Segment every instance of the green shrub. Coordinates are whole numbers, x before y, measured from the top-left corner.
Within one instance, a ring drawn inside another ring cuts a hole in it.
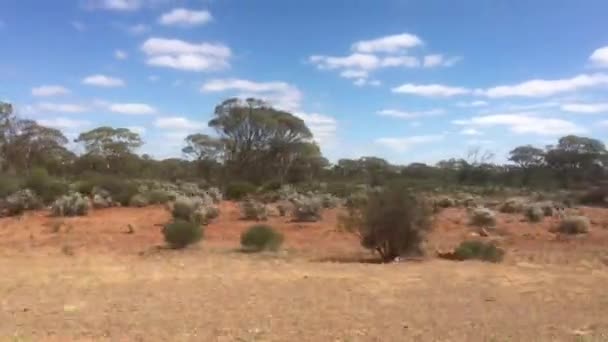
[[[256,191],[256,187],[252,184],[248,182],[240,181],[238,182],[234,182],[227,185],[225,192],[226,198],[230,200],[240,200],[248,195],[253,193]]]
[[[131,199],[134,196],[138,193],[138,188],[136,184],[128,181],[121,177],[108,175],[92,175],[77,184],[78,192],[89,195],[93,195],[98,194],[105,198],[111,197],[112,201],[117,202],[124,206],[128,206]]]
[[[472,225],[484,227],[492,227],[496,225],[496,217],[495,212],[487,208],[476,208],[471,212],[470,217],[470,222]]]
[[[166,225],[163,230],[163,235],[165,240],[169,246],[176,249],[180,249],[197,242],[201,240],[203,236],[203,229],[199,224],[187,221],[179,220],[175,220],[175,221]]]
[[[453,207],[456,205],[456,201],[454,199],[447,197],[443,197],[439,199],[438,199],[436,203],[438,207],[445,208]]]
[[[590,228],[590,222],[588,218],[584,216],[570,216],[564,218],[560,223],[558,227],[558,231],[565,234],[578,234],[587,233]]]
[[[40,198],[45,203],[50,203],[61,196],[67,193],[68,189],[67,184],[59,181],[48,175],[47,170],[38,168],[39,169],[33,169],[24,181],[24,187],[33,190]]]
[[[26,210],[33,210],[42,208],[42,203],[38,196],[30,189],[22,189],[6,197],[4,204],[4,209],[9,216],[18,215],[22,213]]]
[[[197,210],[198,206],[196,202],[187,197],[179,197],[173,205],[172,215],[174,219],[178,220],[187,221],[192,221],[194,217],[195,211]]]
[[[92,198],[92,202],[93,208],[97,209],[101,209],[110,207],[112,205],[111,200],[111,198],[106,198],[99,194],[95,194]]]
[[[277,191],[281,188],[282,184],[280,181],[276,180],[271,180],[273,181],[269,181],[262,185],[261,190],[261,192],[272,192]]]
[[[129,201],[129,206],[133,207],[137,207],[139,208],[144,207],[149,205],[149,200],[145,195],[141,194],[135,194]]]
[[[347,214],[340,217],[340,227],[357,235],[360,239],[362,246],[378,253],[384,262],[391,261],[402,255],[423,254],[422,245],[425,234],[431,229],[432,217],[432,206],[424,199],[409,192],[406,188],[398,187],[391,187],[383,190],[370,192],[366,201],[354,201],[347,205]]]
[[[293,206],[294,204],[293,213],[294,221],[299,222],[315,222],[320,220],[323,206],[322,200],[317,197],[309,197],[301,196],[298,198],[293,200]]]
[[[608,205],[608,187],[600,187],[598,188],[592,189],[583,194],[579,199],[581,204],[590,205],[603,206]]]
[[[545,216],[545,213],[542,207],[538,205],[531,205],[526,208],[524,213],[527,219],[531,222],[539,222],[543,220]]]
[[[356,185],[348,183],[339,183],[333,182],[335,183],[329,183],[327,187],[327,192],[331,194],[340,198],[346,198],[352,194],[357,191],[357,189]]]
[[[469,241],[464,241],[455,249],[454,254],[457,260],[463,260],[476,259],[496,263],[502,261],[505,251],[494,244],[490,242],[484,243],[483,241],[475,240],[467,240]]]
[[[20,181],[15,177],[13,177],[9,175],[4,174],[0,174],[0,198],[3,198],[19,190],[20,185]]]
[[[259,251],[267,250],[276,251],[281,245],[283,241],[283,235],[267,225],[254,225],[241,235],[241,245],[245,250],[258,252]]]
[[[252,220],[261,221],[267,219],[267,210],[264,204],[259,202],[252,199],[247,199],[241,203],[242,219],[247,220]]]
[[[89,203],[87,199],[79,193],[70,193],[72,194],[65,195],[58,199],[52,204],[51,208],[51,212],[53,216],[84,216],[87,214],[89,207]]]
[[[217,217],[219,214],[218,208],[206,202],[201,198],[197,197],[179,197],[175,202],[173,206],[172,215],[177,220],[187,221],[199,224],[208,224],[210,220]]]
[[[167,191],[161,190],[152,190],[148,192],[147,192],[145,196],[146,196],[149,202],[149,204],[164,204],[170,201],[171,200],[171,196],[170,195]]]

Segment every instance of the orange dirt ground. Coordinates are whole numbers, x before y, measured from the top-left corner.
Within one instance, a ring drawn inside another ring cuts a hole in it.
[[[357,262],[370,257],[354,236],[337,230],[338,210],[325,210],[321,223],[291,223],[288,217],[271,216],[267,222],[285,235],[284,250],[275,254],[250,255],[238,252],[240,233],[254,223],[240,220],[239,207],[233,202],[222,202],[220,217],[206,228],[203,243],[183,251],[158,250],[163,244],[160,228],[171,216],[162,206],[143,208],[116,208],[92,211],[87,217],[51,218],[46,211],[27,213],[19,218],[0,218],[0,341],[132,341],[575,341],[608,341],[608,295],[605,290],[608,277],[608,209],[580,208],[592,221],[592,231],[584,236],[564,237],[549,232],[557,223],[557,218],[547,218],[541,223],[527,223],[517,214],[498,214],[498,228],[483,239],[494,239],[507,250],[507,257],[502,264],[442,261],[434,257],[434,251],[452,248],[475,231],[467,222],[466,210],[447,209],[438,214],[426,245],[428,257],[422,261],[380,265]]]

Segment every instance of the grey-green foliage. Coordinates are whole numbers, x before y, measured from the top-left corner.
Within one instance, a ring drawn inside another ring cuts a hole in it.
[[[302,195],[292,200],[294,206],[293,211],[293,216],[295,221],[304,222],[315,222],[320,220],[322,212],[323,206],[323,199],[317,196],[304,196]]]
[[[101,209],[110,207],[112,205],[111,198],[105,198],[102,196],[98,194],[94,194],[92,198],[92,202],[93,208],[97,209]]]
[[[38,209],[42,207],[42,202],[38,196],[30,189],[22,189],[6,197],[2,206],[5,208],[0,208],[0,211],[4,211],[9,216],[21,214],[24,210],[33,210]]]
[[[476,208],[471,211],[470,217],[470,223],[476,226],[488,227],[492,227],[496,225],[496,216],[495,212],[487,208]]]
[[[266,206],[262,203],[252,199],[248,199],[240,203],[242,214],[242,218],[245,220],[252,220],[261,221],[267,219],[267,210]]]
[[[524,199],[515,197],[514,198],[510,198],[505,201],[500,207],[500,211],[504,213],[518,213],[523,211],[527,202]]]
[[[51,206],[51,212],[53,216],[83,216],[87,214],[89,207],[89,203],[88,199],[79,193],[75,192],[63,196],[55,201]]]
[[[558,227],[558,231],[565,234],[576,234],[587,233],[590,229],[591,224],[588,218],[584,216],[570,216],[564,218],[560,223]]]
[[[545,213],[540,205],[534,204],[526,207],[524,213],[527,219],[531,222],[539,222],[543,220],[545,216]]]
[[[210,198],[192,197],[178,197],[173,205],[172,215],[176,219],[203,224],[208,224],[210,220],[217,217],[219,214],[218,208],[214,206],[212,201]]]
[[[129,206],[134,207],[144,207],[148,205],[149,205],[149,201],[148,197],[142,194],[137,194],[133,196],[132,196],[130,200],[129,201]]]

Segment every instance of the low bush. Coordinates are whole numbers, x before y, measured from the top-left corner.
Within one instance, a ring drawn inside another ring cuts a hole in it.
[[[454,255],[457,260],[463,260],[476,259],[484,261],[492,262],[496,263],[502,261],[505,253],[504,250],[498,247],[494,244],[490,242],[485,243],[485,242],[477,240],[469,240],[467,241],[463,241],[454,251]]]
[[[294,221],[299,222],[315,222],[320,220],[323,207],[322,199],[314,196],[309,197],[301,196],[292,201],[293,203],[293,215]]]
[[[347,214],[340,217],[340,227],[359,236],[362,246],[378,253],[383,261],[393,261],[396,257],[404,255],[422,254],[422,244],[425,234],[431,229],[432,215],[432,206],[422,198],[411,193],[406,189],[398,187],[391,187],[381,191],[370,192],[365,201],[352,201],[347,207]]]
[[[20,184],[20,180],[15,177],[13,177],[9,175],[4,174],[0,174],[0,198],[4,198],[9,195],[19,190]]]
[[[530,205],[525,209],[524,213],[529,222],[539,222],[543,220],[545,216],[545,213],[542,207],[538,205]]]
[[[78,193],[70,193],[72,194],[65,195],[55,201],[51,206],[51,212],[53,216],[84,216],[87,214],[89,207],[89,201],[82,194]]]
[[[208,224],[211,219],[216,218],[219,214],[218,208],[205,202],[201,197],[178,197],[173,205],[172,214],[175,220],[187,221],[199,224]]]
[[[608,205],[608,187],[598,187],[600,188],[595,188],[588,191],[581,196],[580,196],[579,200],[581,204],[590,205],[600,206],[604,206]]]
[[[68,192],[68,185],[51,177],[45,169],[33,169],[24,181],[24,187],[30,189],[35,192],[44,203],[50,203]]]
[[[473,225],[483,227],[492,227],[496,225],[496,216],[495,212],[487,208],[476,208],[471,211],[470,217],[470,223]]]
[[[500,212],[505,213],[518,213],[523,211],[525,207],[525,202],[523,199],[519,198],[508,198],[500,207]]]
[[[253,193],[256,192],[256,187],[252,184],[248,182],[241,181],[237,182],[233,182],[227,185],[225,192],[226,198],[230,200],[240,200]]]
[[[171,248],[180,249],[197,242],[201,240],[203,236],[203,229],[199,224],[192,222],[180,220],[176,220],[164,226],[163,233],[164,239]]]
[[[544,216],[549,216],[547,217],[553,216],[554,211],[555,209],[555,205],[553,202],[549,201],[543,201],[545,202],[540,202],[536,204],[542,209]]]
[[[141,194],[137,194],[133,196],[132,196],[130,200],[129,201],[129,206],[132,207],[140,207],[138,208],[144,207],[149,205],[149,200],[145,195]]]
[[[170,195],[167,191],[161,190],[152,190],[147,192],[145,196],[146,196],[149,202],[149,204],[164,204],[170,201],[171,200],[171,196]]]
[[[266,250],[276,251],[281,245],[283,241],[283,235],[267,225],[254,225],[241,235],[241,246],[246,250],[256,252]]]
[[[4,207],[3,211],[5,211],[7,215],[11,216],[20,214],[27,210],[31,210],[40,209],[42,206],[42,202],[36,194],[32,190],[28,189],[22,189],[6,197],[3,204]]]
[[[267,219],[267,210],[264,204],[259,202],[252,199],[248,199],[240,203],[242,214],[242,218],[245,220],[252,220],[261,221]]]
[[[584,216],[570,216],[563,219],[558,226],[558,232],[566,234],[578,234],[587,233],[590,229],[590,222],[588,218]]]
[[[443,197],[439,199],[438,199],[436,203],[439,207],[444,208],[454,207],[456,205],[456,201],[454,199],[447,197]]]
[[[206,190],[207,195],[211,197],[212,201],[216,204],[220,203],[223,200],[223,196],[220,190],[216,187],[211,187]]]
[[[128,206],[132,197],[138,194],[138,188],[136,184],[117,176],[105,175],[90,175],[85,180],[78,182],[76,186],[79,192],[88,195],[93,195],[98,194],[107,200],[109,196],[113,202],[117,202],[124,206]]]

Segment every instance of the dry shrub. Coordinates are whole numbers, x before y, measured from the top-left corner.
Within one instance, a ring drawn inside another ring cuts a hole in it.
[[[484,227],[494,227],[496,224],[496,216],[495,212],[487,208],[476,208],[471,211],[470,216],[470,222],[472,225]]]
[[[262,203],[252,199],[248,199],[240,203],[242,214],[242,219],[247,220],[263,221],[267,219],[267,210],[266,206]]]
[[[72,193],[61,197],[52,204],[51,209],[53,216],[84,216],[88,213],[89,207],[89,200],[79,193]]]
[[[300,196],[293,200],[293,215],[294,221],[299,222],[315,222],[320,220],[323,207],[323,202],[321,198],[313,196],[308,197],[306,196]]]
[[[578,234],[587,233],[590,229],[590,221],[587,217],[583,216],[570,216],[564,218],[560,223],[558,227],[558,232],[566,234]]]
[[[425,235],[431,229],[432,213],[432,206],[422,198],[399,187],[391,187],[381,191],[370,192],[365,201],[349,201],[347,208],[348,214],[341,217],[341,227],[346,230],[357,234],[360,238],[362,246],[378,253],[384,262],[392,260],[399,256],[421,254],[422,250],[421,246]]]
[[[529,222],[539,222],[543,220],[545,216],[545,213],[542,207],[538,205],[530,205],[525,209],[524,213]]]
[[[476,259],[496,263],[502,261],[505,251],[498,247],[493,242],[485,242],[477,240],[469,240],[467,241],[463,241],[454,251],[455,260],[463,260]]]

